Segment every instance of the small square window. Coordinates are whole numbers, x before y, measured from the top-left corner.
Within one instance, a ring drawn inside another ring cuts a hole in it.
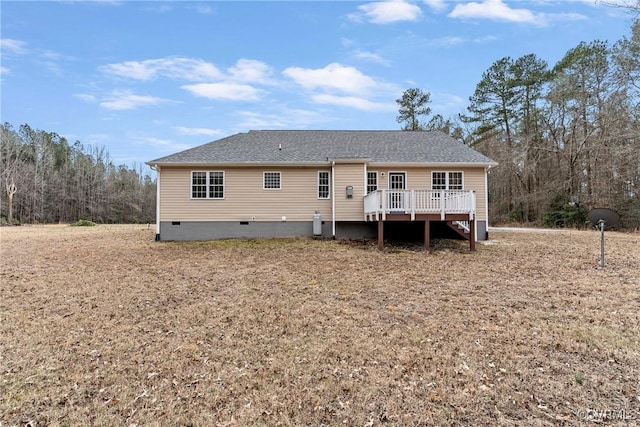
[[[281,172],[264,172],[263,187],[265,189],[281,189]]]

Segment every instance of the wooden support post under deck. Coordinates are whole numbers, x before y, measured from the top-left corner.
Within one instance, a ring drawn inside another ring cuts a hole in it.
[[[469,221],[469,235],[470,251],[475,251],[475,242],[476,244],[475,237],[475,219],[473,219]]]
[[[381,219],[378,222],[378,248],[379,250],[383,250],[384,228],[384,223]]]
[[[426,250],[430,250],[430,222],[429,220],[425,220],[424,239],[424,245]]]

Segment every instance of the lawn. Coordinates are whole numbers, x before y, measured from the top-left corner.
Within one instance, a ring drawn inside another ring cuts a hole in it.
[[[630,425],[640,422],[640,234],[607,233],[607,267],[599,268],[600,236],[598,231],[526,232],[493,232],[489,243],[470,253],[465,242],[438,241],[432,253],[415,246],[387,246],[384,252],[375,250],[375,242],[299,239],[230,240],[211,242],[154,242],[154,230],[143,226],[100,226],[95,227],[29,226],[0,229],[0,425],[193,426],[280,425],[284,426],[581,425],[587,424]]]

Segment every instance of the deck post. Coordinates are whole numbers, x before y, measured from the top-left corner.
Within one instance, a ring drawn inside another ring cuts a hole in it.
[[[425,220],[424,239],[424,243],[425,249],[429,251],[430,249],[430,222],[427,218],[427,220]]]
[[[475,236],[475,219],[470,219],[469,224],[469,235],[470,251],[475,251],[475,243],[476,245]]]
[[[411,221],[415,221],[416,202],[415,190],[410,190],[410,194],[411,214]]]
[[[384,244],[383,246],[384,236],[384,223],[382,220],[378,221],[378,250],[383,250]]]

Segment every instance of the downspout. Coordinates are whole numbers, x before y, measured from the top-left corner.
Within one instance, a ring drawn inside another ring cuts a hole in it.
[[[484,178],[485,196],[484,194],[485,200],[485,217],[486,221],[485,226],[485,239],[489,240],[488,232],[489,226],[489,222],[488,199],[488,172],[491,167],[492,166],[488,166],[485,170]],[[477,229],[478,227],[476,225],[476,235],[477,233]]]
[[[158,241],[160,240],[160,166],[156,165],[150,166],[152,170],[156,171],[157,175],[156,182],[156,233],[155,240]]]
[[[335,190],[335,161],[332,161],[331,169],[332,187],[332,236],[335,241],[336,235],[336,214],[335,209],[336,211],[335,199],[336,195]]]

